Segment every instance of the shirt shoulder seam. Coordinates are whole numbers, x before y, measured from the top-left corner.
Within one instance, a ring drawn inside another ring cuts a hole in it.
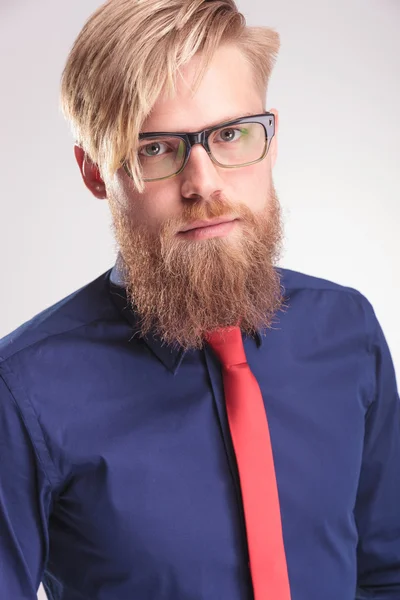
[[[33,406],[19,380],[18,375],[2,362],[0,369],[4,372],[0,372],[0,376],[10,395],[13,401],[31,441],[36,457],[40,464],[46,478],[52,487],[57,487],[60,483],[60,477],[57,473],[57,469],[54,463],[46,443],[40,423]],[[24,396],[25,403],[27,409],[25,413],[20,404],[17,399],[15,391],[13,390],[9,380],[10,376],[16,380],[19,384],[20,394]],[[42,452],[39,451],[39,446],[48,459],[48,464],[44,459]],[[49,470],[53,472],[50,477]],[[32,430],[35,430],[35,436]]]
[[[32,348],[36,345],[41,343],[54,337],[60,336],[77,330],[81,328],[86,327],[104,319],[104,315],[90,321],[86,322],[74,327],[53,333],[49,334],[34,341],[16,350],[10,354],[6,356],[0,356],[0,365],[5,364],[9,360],[21,353]]]
[[[328,292],[332,292],[337,293],[348,294],[352,296],[363,296],[362,292],[354,288],[343,286],[336,288],[331,288],[327,286],[314,287],[310,286],[298,286],[294,285],[292,286],[283,286],[285,291],[291,292],[296,291],[314,291],[321,292],[319,291]]]

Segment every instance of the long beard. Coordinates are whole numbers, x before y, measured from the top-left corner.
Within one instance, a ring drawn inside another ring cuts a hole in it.
[[[165,222],[157,234],[150,233],[147,227],[134,224],[134,210],[129,214],[125,212],[111,199],[112,227],[119,249],[127,296],[130,304],[137,314],[140,333],[144,337],[150,330],[165,343],[189,349],[202,349],[204,342],[204,333],[217,328],[238,325],[245,334],[252,335],[260,328],[270,328],[276,313],[284,303],[279,275],[274,266],[280,255],[283,236],[280,207],[275,189],[273,185],[263,214],[254,214],[246,205],[234,206],[229,204],[226,199],[217,194],[208,202],[188,203],[183,210],[182,223],[177,224],[176,219]],[[185,240],[175,235],[180,228],[198,219],[209,219],[231,214],[238,215],[241,220],[233,231],[224,238],[216,237],[199,241]]]

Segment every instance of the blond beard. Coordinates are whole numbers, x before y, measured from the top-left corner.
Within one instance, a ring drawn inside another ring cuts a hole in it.
[[[280,205],[273,185],[263,214],[254,214],[246,205],[232,206],[218,193],[208,202],[191,202],[184,206],[181,224],[175,218],[165,222],[157,234],[151,233],[147,227],[134,224],[134,210],[129,214],[110,198],[113,232],[118,245],[128,301],[138,317],[139,334],[144,336],[151,331],[165,343],[189,349],[202,349],[204,342],[204,334],[216,328],[234,326],[240,323],[241,330],[248,335],[253,335],[259,329],[271,327],[276,313],[284,305],[279,275],[274,266],[279,257],[283,238]],[[241,220],[227,237],[216,237],[198,241],[180,239],[176,234],[183,227],[198,219],[208,219],[236,214]]]

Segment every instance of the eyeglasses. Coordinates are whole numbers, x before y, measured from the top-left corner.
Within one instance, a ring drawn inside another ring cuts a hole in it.
[[[230,169],[248,166],[262,161],[266,157],[272,139],[275,133],[275,118],[273,113],[266,112],[261,114],[245,117],[222,123],[211,128],[194,133],[152,132],[139,134],[139,140],[138,157],[144,181],[154,181],[171,178],[181,173],[187,164],[193,145],[201,144],[213,162],[220,167]],[[127,174],[133,177],[126,161],[123,166]]]

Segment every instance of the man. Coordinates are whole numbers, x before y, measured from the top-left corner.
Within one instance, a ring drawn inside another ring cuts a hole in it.
[[[115,267],[20,327],[0,342],[1,457],[0,474],[0,596],[12,600],[34,599],[41,580],[50,600],[249,600],[388,600],[400,599],[400,411],[394,369],[387,343],[369,301],[356,290],[276,266],[282,239],[281,212],[271,173],[277,157],[278,111],[263,106],[268,82],[279,47],[279,35],[268,28],[248,28],[232,0],[110,0],[89,19],[71,51],[62,80],[62,105],[76,137],[75,155],[85,184],[95,197],[108,200],[119,253]]]

